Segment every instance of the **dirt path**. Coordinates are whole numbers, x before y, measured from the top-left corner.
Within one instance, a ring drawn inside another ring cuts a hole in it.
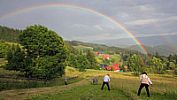
[[[1,91],[0,94],[0,99],[2,98],[4,100],[22,100],[30,96],[35,95],[45,94],[52,93],[62,92],[62,91],[70,89],[74,87],[88,84],[88,80],[84,80],[86,79],[82,80],[78,82],[71,84],[63,86],[58,86],[48,87],[38,88],[22,89],[9,90]]]

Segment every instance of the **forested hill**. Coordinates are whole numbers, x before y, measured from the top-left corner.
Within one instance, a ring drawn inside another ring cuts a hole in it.
[[[83,46],[92,47],[94,51],[103,51],[107,53],[119,53],[126,54],[135,53],[138,54],[136,53],[140,54],[141,54],[141,53],[135,50],[131,50],[123,48],[116,47],[112,46],[109,46],[102,44],[89,43],[78,41],[65,41],[66,43],[71,45],[72,46],[77,46],[82,45]]]
[[[172,48],[168,45],[160,45],[152,47],[148,46],[145,46],[146,50],[147,48],[148,53],[155,55],[157,52],[160,56],[164,56],[168,57],[166,56],[177,54],[177,49],[173,48]],[[137,50],[135,51],[143,52],[141,49],[140,50],[138,45],[133,45],[131,46],[126,49],[133,50]]]
[[[18,36],[21,30],[11,28],[3,26],[0,25],[0,41],[14,42],[18,42]]]

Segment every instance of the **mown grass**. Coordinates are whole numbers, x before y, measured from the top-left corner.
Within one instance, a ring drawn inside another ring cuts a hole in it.
[[[117,96],[126,98],[126,95],[121,91],[115,89],[110,91],[110,92],[107,90],[106,89],[102,91],[100,89],[100,85],[83,85],[85,86],[81,86],[75,87],[69,90],[65,90],[65,91],[59,93],[51,94],[40,96],[33,97],[30,99],[35,100],[46,100],[44,99],[52,100],[56,100],[57,98],[61,100],[107,100],[109,97],[109,100],[113,100],[117,99]]]

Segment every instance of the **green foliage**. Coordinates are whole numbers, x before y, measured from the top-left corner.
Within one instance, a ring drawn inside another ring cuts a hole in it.
[[[90,64],[86,56],[81,53],[77,54],[76,55],[74,54],[70,54],[70,56],[68,60],[69,62],[69,66],[71,66],[79,69],[79,71],[85,71],[86,68],[89,68]]]
[[[175,70],[176,66],[174,62],[169,62],[169,69],[174,70]]]
[[[177,68],[175,68],[174,72],[177,76]]]
[[[89,67],[89,62],[86,56],[84,55],[78,55],[77,58],[77,68],[79,68],[79,71],[85,71],[85,69]]]
[[[177,55],[176,54],[174,55],[169,55],[169,57],[167,57],[168,61],[166,63],[166,67],[165,65],[166,68],[164,69],[169,70],[173,70],[175,75],[177,72]]]
[[[45,27],[39,25],[35,25],[33,26],[27,27],[20,36],[20,42],[24,47],[27,50],[28,56],[36,58],[38,56],[45,56],[47,55],[52,56],[57,54],[58,53],[64,53],[63,56],[65,55],[65,51],[66,51],[64,47],[64,43],[63,39],[59,36],[53,31],[49,30]]]
[[[15,29],[6,27],[4,26],[0,26],[0,41],[4,41],[13,42],[18,42],[18,36],[20,32],[20,30]]]
[[[85,69],[99,69],[98,66],[97,61],[96,63],[96,58],[94,52],[88,49],[86,50],[81,49],[83,50],[81,50],[75,47],[76,48],[70,47],[72,46],[67,45],[67,47],[70,52],[69,56],[67,60],[68,67],[69,66],[71,66],[77,68],[81,71],[85,71]]]
[[[100,69],[98,67],[98,63],[96,61],[96,57],[94,53],[95,52],[93,52],[89,50],[89,52],[88,50],[86,56],[87,58],[89,63],[89,67],[87,68],[94,69]]]
[[[6,65],[7,61],[5,58],[0,58],[0,69],[2,66],[2,68]]]
[[[134,54],[129,58],[128,63],[128,65],[131,71],[132,71],[136,74],[137,74],[141,73],[139,72],[142,71],[142,68],[144,64],[143,59],[138,55]]]
[[[5,58],[7,55],[8,50],[10,47],[10,45],[5,42],[0,42],[0,58]]]
[[[35,64],[36,65],[32,67],[33,78],[34,77],[36,77],[41,79],[46,78],[47,78],[47,80],[51,78],[57,77],[58,76],[62,76],[64,74],[64,70],[65,68],[64,63],[58,63],[58,57],[56,56],[44,56],[46,57],[41,57],[37,58],[33,61]]]
[[[77,63],[77,61],[76,57],[78,56],[72,53],[70,53],[68,58],[67,59],[67,65],[73,67],[77,68],[76,61]]]
[[[163,66],[164,68],[162,60],[160,58],[154,57],[151,59],[151,64],[157,73],[159,73],[159,74],[163,72]]]
[[[64,42],[62,38],[53,31],[49,30],[45,27],[40,25],[36,25],[28,27],[20,34],[20,36],[19,37],[21,45],[23,46],[26,51],[26,57],[24,62],[25,66],[25,67],[23,70],[29,78],[30,77],[35,77],[45,79],[50,79],[55,77],[58,75],[62,76],[64,73],[64,64],[65,60],[67,57],[67,50],[64,44]]]
[[[110,56],[112,64],[113,63],[118,63],[122,62],[121,56],[119,54],[115,54]]]
[[[168,61],[173,62],[175,62],[176,64],[177,60],[177,55],[169,55],[168,57]]]
[[[24,62],[25,58],[25,54],[24,50],[21,49],[19,45],[12,45],[12,46],[9,50],[7,54],[7,58],[8,62],[6,66],[6,69],[11,70],[22,71],[24,68],[25,67]]]
[[[106,65],[110,65],[111,64],[111,60],[109,59],[103,59],[103,63]]]

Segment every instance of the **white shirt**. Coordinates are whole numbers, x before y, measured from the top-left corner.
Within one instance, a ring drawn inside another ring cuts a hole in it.
[[[103,79],[105,83],[106,82],[109,82],[110,81],[110,77],[107,75],[105,75]]]
[[[145,84],[149,84],[147,85],[152,84],[151,80],[150,79],[146,74],[142,74],[141,76],[140,74],[140,82]]]

